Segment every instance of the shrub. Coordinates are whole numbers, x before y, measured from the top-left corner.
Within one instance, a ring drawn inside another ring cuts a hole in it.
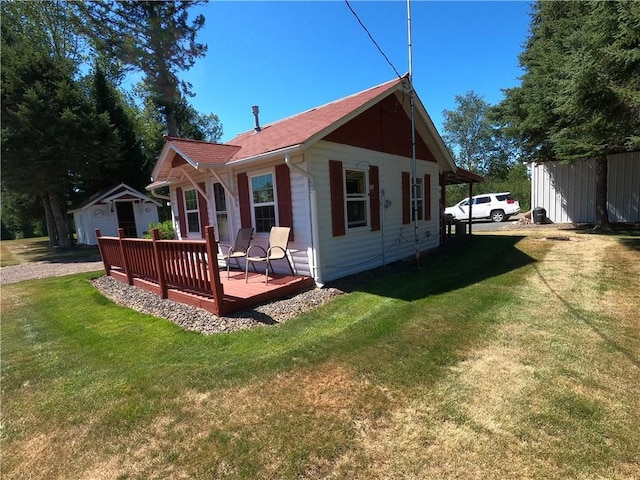
[[[159,231],[159,236],[161,240],[172,240],[176,238],[176,236],[172,220],[167,220],[160,223],[150,223],[147,231],[143,237],[148,239],[152,238],[151,231],[156,227]]]

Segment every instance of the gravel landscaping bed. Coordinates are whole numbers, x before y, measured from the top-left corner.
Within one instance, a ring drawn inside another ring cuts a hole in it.
[[[93,285],[105,296],[117,304],[144,313],[169,320],[187,330],[194,331],[205,335],[223,332],[229,332],[282,323],[299,314],[316,308],[344,292],[336,288],[315,288],[282,299],[258,306],[252,309],[234,313],[223,317],[219,317],[205,310],[162,298],[155,294],[123,283],[110,277],[102,276],[92,281]]]

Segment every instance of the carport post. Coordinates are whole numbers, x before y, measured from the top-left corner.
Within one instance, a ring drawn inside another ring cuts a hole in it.
[[[472,233],[472,213],[473,203],[472,199],[473,195],[473,182],[469,182],[469,210],[468,225],[469,231],[468,229],[468,234],[471,235]]]

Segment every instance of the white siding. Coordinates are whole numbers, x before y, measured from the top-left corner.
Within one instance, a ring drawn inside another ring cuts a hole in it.
[[[609,220],[612,222],[635,223],[640,222],[640,152],[634,152],[630,153],[611,155],[609,158],[608,191],[608,208]]]
[[[158,215],[158,210],[156,205],[150,202],[134,202],[133,206],[137,232],[137,237],[140,238],[149,230],[149,223],[158,223],[159,218]]]
[[[558,161],[532,165],[532,208],[541,207],[545,209],[550,220],[556,223],[592,223],[595,219],[595,160],[585,160],[567,164]],[[608,177],[608,199],[609,221],[614,222],[640,222],[640,152],[634,152],[609,156]]]
[[[415,240],[414,223],[402,225],[402,172],[411,172],[411,162],[408,158],[320,141],[305,153],[305,159],[311,166],[311,172],[315,179],[317,191],[319,233],[318,258],[323,282],[356,273],[404,259],[415,254]],[[382,206],[387,199],[392,203],[388,208],[381,207],[381,231],[373,231],[369,229],[346,232],[344,236],[332,237],[331,202],[328,160],[340,160],[345,168],[368,169],[369,165],[379,166],[380,192]],[[436,163],[418,161],[418,177],[431,174],[431,221],[418,221],[417,238],[420,250],[425,250],[437,247],[439,243],[439,173]]]
[[[312,242],[311,237],[311,207],[309,203],[309,190],[307,178],[290,170],[291,188],[291,200],[293,208],[293,232],[294,240],[289,243],[289,258],[292,263],[296,273],[300,275],[312,276],[310,263]],[[264,164],[254,168],[244,170],[238,169],[233,171],[232,175],[223,178],[228,185],[234,190],[234,199],[229,198],[229,218],[231,231],[234,238],[241,224],[240,219],[240,207],[237,196],[238,187],[237,180],[237,173],[247,172],[250,176],[253,171],[267,169],[284,162],[284,157],[278,161]],[[266,249],[269,243],[268,235],[255,235],[250,244],[260,246]],[[284,260],[273,264],[276,273],[290,273],[288,266]],[[305,169],[301,156],[291,158],[292,162]],[[210,178],[207,183],[207,192],[211,189],[210,185],[218,180]],[[172,202],[174,215],[177,215],[177,204]],[[244,269],[244,264],[241,259],[240,263]],[[210,215],[213,210],[209,208]]]

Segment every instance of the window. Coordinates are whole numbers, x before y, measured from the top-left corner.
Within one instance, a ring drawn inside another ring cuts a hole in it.
[[[259,233],[262,232],[270,232],[271,228],[276,225],[276,204],[274,184],[274,177],[272,173],[268,173],[252,177],[250,182],[251,192],[252,211],[254,218],[255,231]]]
[[[214,183],[213,186],[215,206],[216,221],[218,232],[218,241],[223,242],[229,242],[230,240],[229,232],[228,215],[226,204],[226,198],[224,189],[220,183]]]
[[[491,202],[491,198],[488,196],[481,196],[483,197],[478,197],[473,199],[473,203],[474,205],[479,204],[489,203]]]
[[[347,228],[354,228],[367,226],[368,222],[367,213],[368,210],[367,205],[368,199],[366,173],[365,171],[351,170],[345,170],[345,177],[346,206],[347,218]]]
[[[412,221],[416,221],[416,212],[417,214],[417,220],[423,220],[424,210],[423,179],[420,177],[415,178],[414,193],[414,197],[416,201],[414,207],[415,205],[415,210],[412,210]]]
[[[197,190],[193,189],[184,191],[184,198],[185,208],[187,220],[187,233],[200,233],[200,216],[198,206]]]

